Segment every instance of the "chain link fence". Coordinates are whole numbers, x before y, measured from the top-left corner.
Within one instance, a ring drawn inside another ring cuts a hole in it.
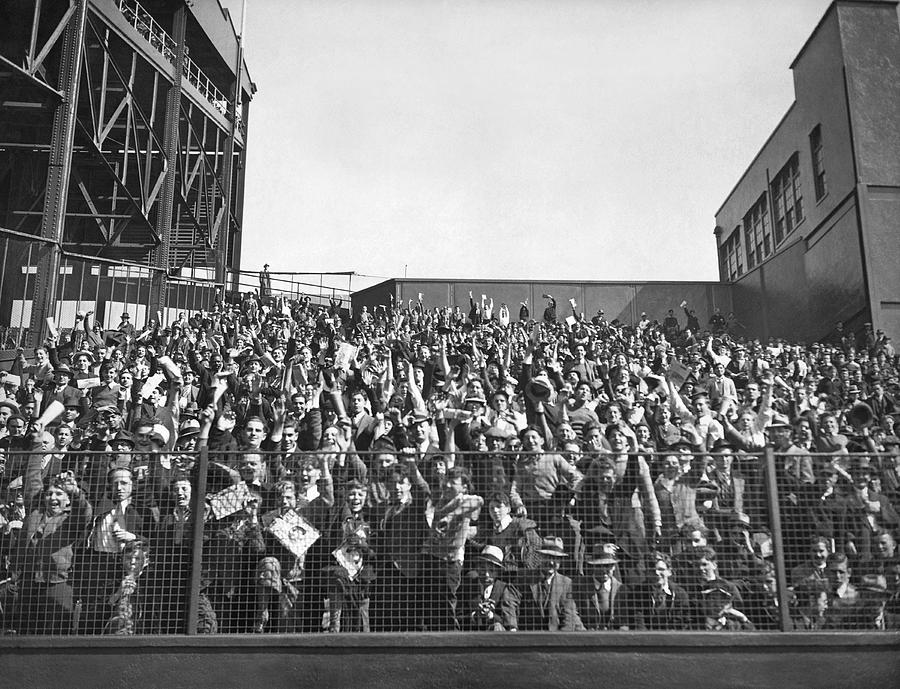
[[[897,456],[740,454],[725,449],[710,455],[675,453],[653,455],[486,453],[431,454],[213,451],[196,447],[196,435],[181,439],[177,450],[164,451],[144,434],[110,443],[110,452],[60,450],[45,437],[46,452],[16,452],[16,417],[4,445],[0,591],[1,626],[6,633],[37,634],[313,633],[450,631],[711,630],[897,630],[900,571],[896,549],[896,498],[884,484],[899,475]],[[92,429],[74,433],[90,447]],[[63,431],[62,446],[73,436]]]

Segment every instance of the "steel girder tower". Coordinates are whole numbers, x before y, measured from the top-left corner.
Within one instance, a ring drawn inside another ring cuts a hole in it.
[[[248,107],[255,90],[244,63],[241,42],[228,12],[214,0],[10,0],[0,5],[0,228],[12,235],[40,238],[29,329],[32,344],[43,338],[45,317],[53,314],[61,253],[93,256],[156,268],[150,308],[165,306],[167,275],[198,277],[224,284],[226,269],[239,270]]]

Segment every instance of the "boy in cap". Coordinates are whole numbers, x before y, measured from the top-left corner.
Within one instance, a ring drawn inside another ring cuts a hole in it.
[[[477,584],[471,600],[471,611],[466,621],[467,629],[473,631],[518,631],[518,609],[520,596],[516,589],[504,581],[504,552],[500,547],[488,545],[480,553],[476,570],[472,573],[477,577]]]

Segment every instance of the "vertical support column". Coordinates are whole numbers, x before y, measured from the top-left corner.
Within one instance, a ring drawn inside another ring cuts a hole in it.
[[[238,224],[227,239],[230,254],[226,258],[229,266],[232,270],[232,284],[230,289],[237,293],[241,290],[239,285],[242,250],[242,233],[246,160],[249,125],[249,102],[244,102],[242,106],[243,136],[243,145],[235,162],[236,167],[232,174],[237,177],[233,185],[235,195],[234,204],[234,216]]]
[[[197,480],[191,500],[191,509],[194,517],[192,536],[192,556],[190,586],[187,597],[188,603],[185,619],[185,633],[189,635],[196,635],[199,617],[199,601],[201,581],[203,546],[203,533],[205,525],[205,503],[208,465],[209,463],[208,448],[204,445],[199,451]]]
[[[242,97],[243,57],[243,36],[245,29],[246,7],[242,3],[241,24],[240,33],[237,37],[237,49],[232,98],[229,107],[230,130],[225,149],[222,180],[224,191],[222,221],[216,229],[216,236],[214,240],[215,272],[215,283],[224,285],[228,246],[231,236],[231,209],[233,196],[232,189],[233,185],[235,144],[238,125],[238,109],[241,105]],[[246,148],[246,129],[245,127],[244,142],[244,151]],[[241,115],[246,115],[246,109],[242,107]]]
[[[782,530],[774,448],[769,444],[765,449],[764,459],[765,465],[766,493],[773,543],[775,572],[777,587],[777,596],[779,607],[779,622],[781,631],[790,631],[791,623],[787,585],[787,575],[784,554],[784,542]]]
[[[45,245],[40,249],[29,332],[29,346],[35,346],[45,338],[47,329],[45,319],[54,314],[60,262],[60,244],[64,237],[66,209],[72,162],[72,152],[77,116],[77,107],[84,48],[84,38],[88,0],[76,0],[76,10],[68,21],[61,56],[58,90],[63,94],[63,100],[54,113],[46,188],[41,225],[41,237],[47,240]]]
[[[150,312],[163,311],[166,306],[168,276],[172,230],[174,220],[175,190],[178,169],[177,160],[180,144],[179,124],[181,109],[181,95],[184,63],[185,57],[186,7],[182,2],[175,11],[173,19],[172,37],[176,45],[174,79],[168,90],[166,102],[164,141],[163,145],[168,167],[157,207],[157,228],[161,243],[154,252],[154,267],[158,269],[152,277],[149,301],[148,305]]]

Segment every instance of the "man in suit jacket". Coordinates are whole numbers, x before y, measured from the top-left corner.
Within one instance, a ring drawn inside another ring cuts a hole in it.
[[[52,381],[45,384],[41,407],[41,412],[45,411],[53,401],[59,401],[65,406],[77,405],[83,409],[83,392],[71,384],[73,373],[67,365],[61,364],[54,367]]]
[[[622,582],[613,575],[619,560],[614,555],[614,545],[597,543],[593,545],[592,553],[586,559],[588,574],[576,579],[574,587],[574,598],[582,621],[586,630],[614,630],[627,625],[623,602],[626,598]]]
[[[537,574],[537,580],[527,585],[523,594],[519,617],[520,629],[524,631],[580,631],[584,630],[573,595],[573,581],[558,572],[562,559],[566,557],[561,537],[544,537],[539,553],[543,560],[542,565]]]

